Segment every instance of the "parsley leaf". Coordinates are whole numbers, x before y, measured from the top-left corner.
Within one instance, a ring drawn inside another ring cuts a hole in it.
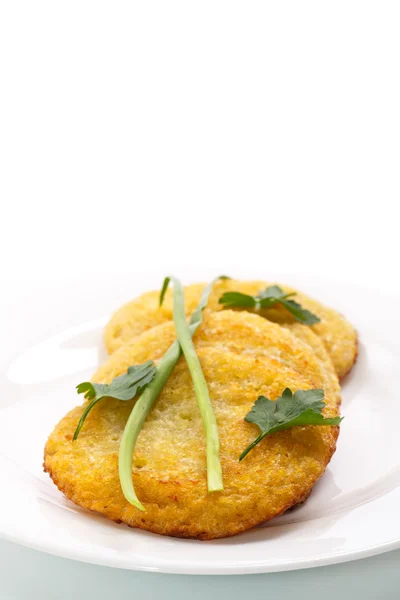
[[[279,286],[275,285],[266,288],[254,296],[249,295],[233,291],[224,293],[219,300],[219,304],[224,304],[226,308],[241,307],[245,307],[252,308],[256,310],[271,308],[274,304],[279,304],[292,314],[296,321],[306,325],[311,325],[320,322],[320,318],[308,310],[303,308],[300,304],[291,298],[295,293],[286,294]]]
[[[109,384],[99,384],[88,382],[79,383],[76,387],[78,394],[84,393],[85,400],[90,400],[81,417],[72,440],[76,440],[87,416],[95,404],[103,398],[113,398],[118,400],[127,401],[135,397],[155,376],[157,370],[152,360],[137,366],[130,366],[125,374],[117,377]]]
[[[261,434],[240,454],[239,462],[266,436],[283,430],[297,426],[314,425],[338,426],[343,419],[339,417],[329,418],[324,418],[321,412],[325,405],[324,398],[324,393],[323,389],[305,390],[296,391],[293,395],[289,388],[286,388],[281,397],[278,398],[276,402],[270,400],[264,396],[260,396],[256,401],[251,410],[245,417],[245,421],[256,424],[260,428]]]
[[[320,322],[320,318],[308,310],[303,308],[299,303],[294,300],[281,299],[280,304],[285,308],[292,314],[296,321],[306,325],[312,325]]]

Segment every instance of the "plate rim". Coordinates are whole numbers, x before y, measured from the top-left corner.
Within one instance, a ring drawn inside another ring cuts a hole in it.
[[[84,563],[139,572],[151,572],[163,574],[208,576],[213,575],[217,576],[228,575],[247,575],[291,571],[314,568],[345,563],[383,554],[400,548],[400,538],[382,544],[372,545],[364,549],[347,552],[324,555],[318,558],[302,559],[290,562],[283,561],[270,565],[259,565],[219,567],[215,568],[171,566],[167,563],[155,566],[115,560],[107,557],[100,557],[91,553],[62,548],[54,545],[50,548],[31,539],[23,539],[0,530],[0,538],[13,543],[47,554]]]

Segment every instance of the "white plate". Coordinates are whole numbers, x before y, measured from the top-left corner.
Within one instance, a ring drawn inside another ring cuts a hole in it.
[[[398,300],[383,298],[374,292],[314,281],[302,281],[281,277],[340,309],[358,328],[361,343],[358,362],[343,386],[343,423],[337,451],[326,473],[304,505],[262,527],[229,539],[205,542],[168,538],[118,525],[77,507],[63,497],[42,470],[42,452],[47,435],[66,411],[79,402],[73,386],[91,375],[104,355],[101,339],[106,316],[123,301],[150,287],[157,287],[161,278],[130,275],[130,279],[100,282],[94,278],[27,295],[25,300],[18,292],[8,300],[11,308],[2,325],[4,375],[0,403],[0,463],[2,486],[0,497],[0,534],[10,540],[57,555],[114,567],[176,573],[209,574],[250,573],[287,570],[340,562],[372,555],[400,546],[400,443],[398,431],[400,418],[398,371],[400,324],[392,316],[397,314]]]

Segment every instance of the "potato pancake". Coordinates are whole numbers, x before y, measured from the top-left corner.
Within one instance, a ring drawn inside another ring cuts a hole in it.
[[[284,285],[279,286],[287,293],[296,292],[295,300],[320,318],[320,322],[310,327],[311,331],[321,338],[331,359],[337,374],[341,378],[349,372],[357,357],[357,333],[350,323],[336,311],[327,307],[299,292]],[[162,308],[158,306],[160,292],[156,291],[147,293],[121,307],[112,317],[105,330],[105,342],[108,352],[112,353],[135,336],[152,327],[172,319],[172,290],[168,290]],[[213,310],[222,310],[223,306],[217,302],[225,291],[237,291],[247,294],[254,295],[271,284],[264,281],[248,281],[224,280],[216,283],[210,296],[208,307]],[[282,324],[291,324],[295,322],[293,317],[285,308],[275,306],[257,313],[275,322]],[[194,284],[185,287],[185,308],[188,315],[194,312],[205,284]]]
[[[323,375],[311,349],[286,330],[256,315],[231,311],[216,313],[209,311],[194,338],[195,345],[208,386],[219,429],[224,491],[211,493],[207,492],[207,480],[204,430],[186,361],[181,358],[141,430],[133,458],[133,477],[136,491],[146,510],[141,512],[126,501],[121,490],[118,472],[118,453],[121,436],[134,401],[125,402],[109,399],[100,401],[90,413],[77,440],[72,442],[73,434],[85,405],[76,408],[63,418],[48,439],[45,450],[44,467],[58,487],[76,504],[103,514],[113,520],[161,534],[182,537],[209,539],[231,536],[273,518],[306,498],[315,483],[323,473],[336,447],[338,427],[297,427],[266,437],[240,464],[237,458],[259,433],[259,428],[243,420],[260,394],[275,401],[287,386],[293,391],[320,387]],[[165,323],[142,334],[113,354],[94,376],[93,381],[105,384],[125,372],[128,366],[161,357],[175,337],[173,323]],[[324,415],[329,417],[338,415],[336,394],[326,393]]]
[[[337,404],[340,405],[341,401],[339,382],[329,357],[321,340],[307,327],[296,323],[282,327],[257,315],[245,311],[239,312],[228,310],[217,312],[206,310],[203,324],[194,337],[197,348],[210,345],[239,354],[252,355],[258,358],[265,356],[276,359],[282,364],[295,370],[310,378],[316,386],[324,389],[327,398],[335,397]],[[156,327],[147,332],[146,345],[138,362],[145,362],[149,349],[155,359],[161,358],[165,348],[173,342],[176,337],[174,322],[168,321],[162,328]],[[107,369],[114,370],[115,376],[123,364],[126,370],[131,363],[132,346],[136,347],[136,342],[134,338],[119,349],[114,363],[111,356],[107,363]]]

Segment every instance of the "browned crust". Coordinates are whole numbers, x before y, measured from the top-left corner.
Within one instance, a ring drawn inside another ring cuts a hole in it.
[[[112,511],[108,511],[106,507],[101,511],[95,508],[96,501],[92,501],[82,502],[82,498],[75,490],[73,485],[64,485],[48,463],[47,445],[46,444],[44,455],[44,472],[48,473],[52,480],[59,490],[73,502],[79,506],[93,512],[97,513],[118,524],[125,524],[132,528],[136,528],[165,536],[187,539],[196,539],[202,541],[231,537],[263,524],[281,515],[293,507],[306,501],[310,494],[314,485],[318,481],[325,471],[315,480],[308,490],[294,497],[283,506],[281,510],[272,517],[267,519],[260,516],[254,519],[248,519],[240,523],[221,533],[212,534],[208,532],[198,533],[196,528],[192,528],[186,526],[182,527],[168,528],[168,532],[163,528],[159,527],[157,521],[152,522],[151,525],[142,517],[143,524],[138,520],[134,523],[122,518],[116,518]],[[329,457],[327,461],[327,466],[336,450],[336,444],[340,431],[340,427],[331,427],[332,435],[332,441],[329,451]],[[180,482],[175,482],[177,489],[181,485]],[[158,484],[166,483],[159,479]]]
[[[354,352],[353,361],[349,366],[349,367],[346,371],[340,375],[339,380],[341,382],[350,374],[357,362],[359,354],[359,336],[357,331],[355,331],[355,337]]]
[[[359,354],[359,338],[358,331],[356,331],[355,344],[355,348],[353,362],[346,374],[347,375],[351,372],[353,368],[356,364],[358,360]],[[343,379],[343,378],[344,377],[340,378]]]
[[[158,306],[158,292],[149,292],[129,302],[116,311],[107,325],[105,331],[105,342],[107,349],[111,353],[134,337],[154,326],[172,319],[172,293],[167,294],[162,310]],[[321,322],[310,328],[322,339],[330,355],[339,378],[343,378],[350,370],[356,358],[356,348],[351,348],[356,342],[354,329],[344,316],[307,296],[302,293],[287,286],[281,285],[287,292],[294,291],[303,305],[320,317]],[[234,289],[245,293],[254,294],[270,283],[263,281],[245,281],[225,280],[215,284],[209,300],[209,308],[217,311],[223,308],[218,301],[223,292]],[[197,304],[202,288],[204,284],[194,284],[185,287],[185,301],[187,314],[191,314]],[[291,317],[283,310],[270,309],[267,313],[267,318],[282,324],[292,322]]]
[[[146,510],[144,514],[128,503],[122,493],[118,473],[118,451],[120,437],[133,404],[109,400],[94,407],[77,441],[72,443],[72,436],[84,408],[78,406],[62,419],[50,436],[45,448],[44,467],[60,490],[79,506],[102,514],[111,520],[163,535],[199,539],[214,539],[232,536],[266,522],[304,500],[324,471],[335,450],[339,429],[330,427],[303,427],[290,429],[265,438],[240,464],[237,459],[239,454],[257,436],[256,426],[245,422],[244,417],[260,393],[276,400],[287,386],[294,390],[321,387],[320,369],[311,350],[282,328],[255,315],[226,311],[205,317],[204,329],[194,340],[205,378],[209,385],[220,432],[221,458],[225,490],[211,494],[207,492],[204,432],[190,375],[184,357],[179,361],[144,425],[135,449],[133,474],[137,493]],[[155,330],[144,333],[111,357],[95,376],[95,381],[106,383],[126,370],[127,366],[154,358],[154,352],[168,348],[174,335],[172,323],[166,323]],[[269,345],[291,355],[296,366],[287,366],[274,356],[262,356],[255,350],[269,335]],[[324,415],[331,416],[338,414],[335,394],[327,394]]]

